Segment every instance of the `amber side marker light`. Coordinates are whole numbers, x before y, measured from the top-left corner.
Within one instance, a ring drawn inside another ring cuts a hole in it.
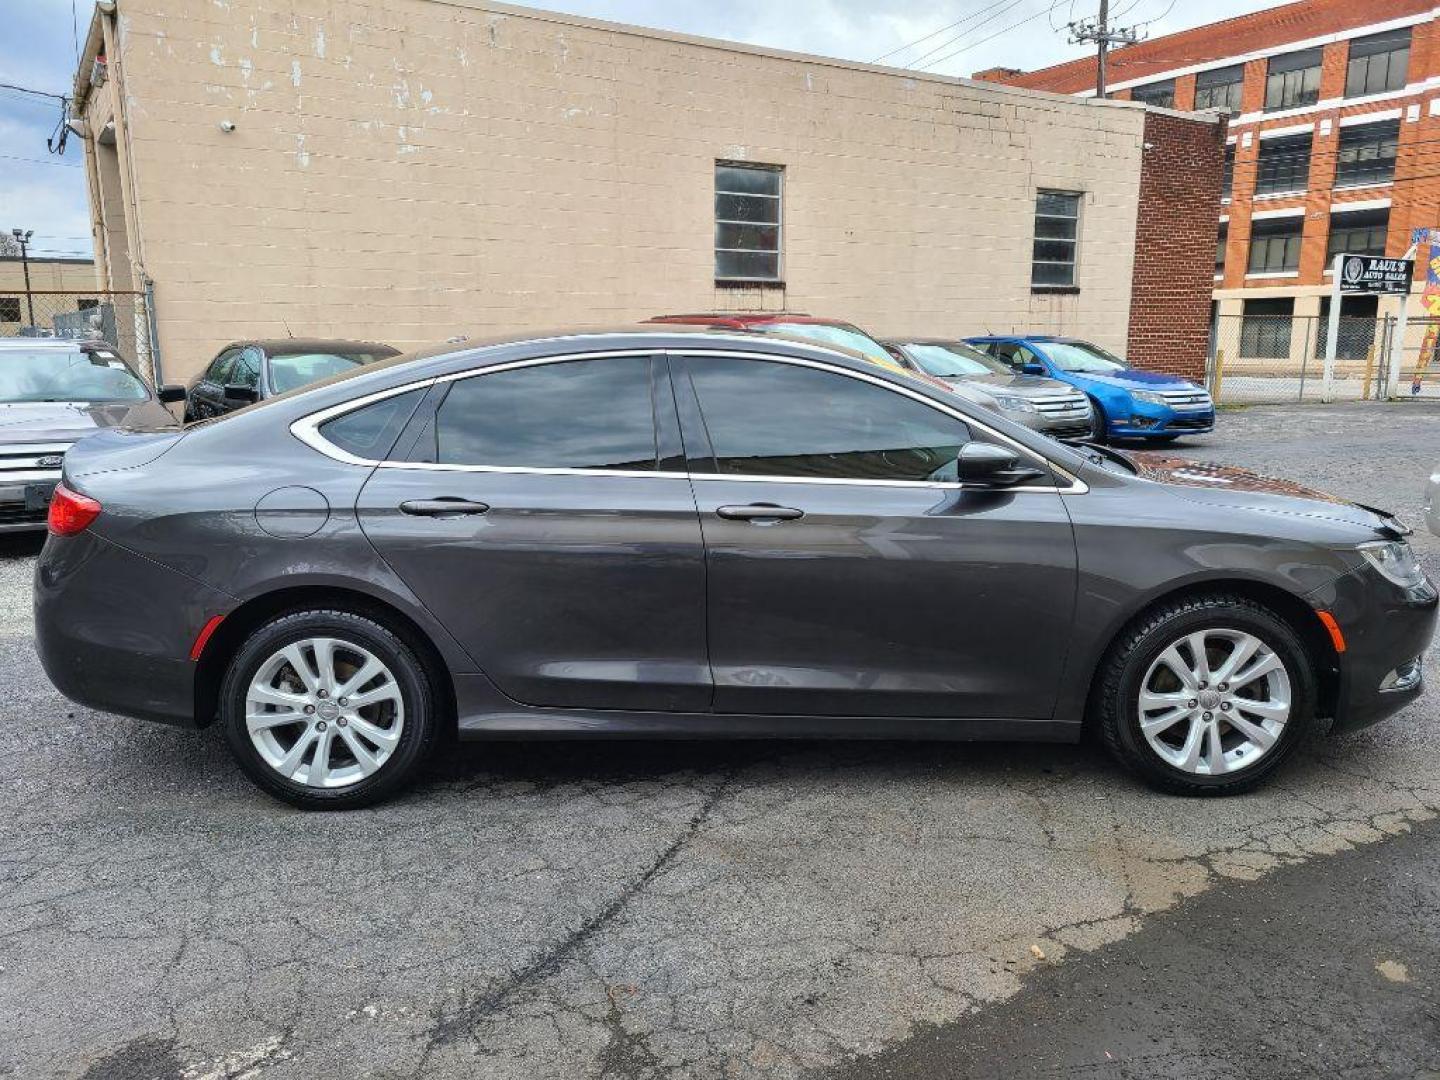
[[[225,615],[214,615],[206,622],[198,634],[190,651],[189,657],[190,661],[198,661],[211,637],[223,619]]]
[[[69,536],[77,534],[89,527],[102,511],[101,503],[74,491],[61,483],[55,487],[47,514],[47,526],[50,533],[57,536]]]
[[[1339,624],[1329,612],[1322,610],[1317,613],[1320,620],[1327,630],[1336,652],[1343,654],[1346,650],[1346,643]]]

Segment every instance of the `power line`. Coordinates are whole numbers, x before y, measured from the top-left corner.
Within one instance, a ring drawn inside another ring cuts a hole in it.
[[[1006,2],[1006,0],[996,0],[987,6],[960,18],[932,32],[877,57],[870,63],[878,63],[890,57],[903,52],[952,29]]]
[[[0,89],[8,90],[64,102],[68,102],[68,96],[39,90],[14,84],[0,83]]]
[[[1140,39],[1135,28],[1113,28],[1110,21],[1109,0],[1100,0],[1097,18],[1069,24],[1071,43],[1093,43],[1097,44],[1096,96],[1102,98],[1107,96],[1107,74],[1106,69],[1107,55],[1111,46],[1133,44]],[[1126,12],[1134,7],[1133,2]]]
[[[1033,21],[1048,13],[1048,8],[1037,12],[979,40],[963,46],[943,56],[922,65],[923,68],[930,68],[947,61],[963,53],[1004,35],[1021,26]]]
[[[47,165],[74,169],[78,169],[82,167],[79,162],[69,162],[32,158],[15,155],[0,154],[0,160],[5,160],[34,165]]]
[[[1001,5],[992,5],[992,9],[984,9],[992,12],[984,18],[935,46],[925,53],[913,59],[904,66],[908,68],[924,69],[931,66],[935,61],[925,63],[937,53],[949,48],[1018,6],[1024,0],[1002,0]]]

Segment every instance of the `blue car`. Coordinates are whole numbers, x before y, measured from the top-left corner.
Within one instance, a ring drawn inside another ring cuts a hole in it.
[[[1153,442],[1169,442],[1182,435],[1208,432],[1214,429],[1215,411],[1209,392],[1194,383],[1172,376],[1133,368],[1097,345],[1075,339],[1041,335],[1037,336],[988,336],[968,338],[967,342],[1023,373],[1045,376],[1071,385],[1089,395],[1095,411],[1095,429],[1098,441],[1110,439],[1141,439]]]

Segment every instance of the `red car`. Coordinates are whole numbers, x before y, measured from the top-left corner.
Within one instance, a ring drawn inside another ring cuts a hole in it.
[[[757,333],[777,334],[807,339],[820,344],[842,347],[860,354],[875,363],[894,371],[911,374],[909,370],[894,359],[883,345],[854,325],[841,320],[811,316],[799,313],[699,313],[660,316],[649,319],[650,323],[684,324]]]

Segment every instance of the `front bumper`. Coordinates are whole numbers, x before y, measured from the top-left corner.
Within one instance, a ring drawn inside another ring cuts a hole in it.
[[[1017,420],[1033,430],[1060,441],[1075,442],[1087,441],[1095,437],[1093,416],[1088,413],[1080,417],[1064,417],[1058,418],[1037,414],[1022,414],[1004,413],[1008,417]]]
[[[1189,410],[1180,410],[1135,401],[1128,415],[1107,416],[1107,432],[1111,437],[1132,438],[1145,438],[1205,433],[1214,430],[1215,412],[1213,408]]]
[[[1417,698],[1425,687],[1418,668],[1434,634],[1440,597],[1431,583],[1404,591],[1367,568],[1359,568],[1311,594],[1310,603],[1332,615],[1344,635],[1346,650],[1338,656],[1339,675],[1334,704],[1334,731],[1354,730],[1387,718]]]
[[[35,638],[38,655],[48,677],[66,697],[90,708],[182,726],[195,726],[195,665],[187,658],[196,635],[210,616],[230,611],[236,603],[231,597],[88,532],[68,537],[49,536],[37,563],[34,585]]]

